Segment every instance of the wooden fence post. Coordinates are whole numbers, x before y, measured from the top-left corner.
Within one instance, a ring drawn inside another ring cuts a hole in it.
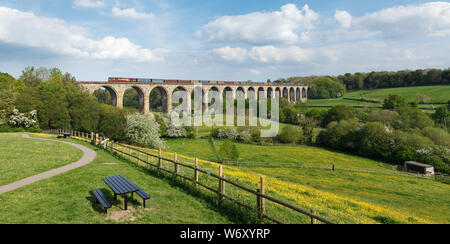
[[[175,151],[174,156],[174,162],[175,160],[174,167],[174,176],[177,176],[178,174],[178,166],[177,161],[178,163],[177,154]]]
[[[94,142],[94,134],[95,133],[91,132],[91,142]]]
[[[99,144],[98,139],[99,141],[99,136],[97,132],[95,135],[95,145],[98,145]]]
[[[159,148],[158,155],[158,169],[160,169],[162,165],[162,150],[163,149]]]
[[[261,219],[261,198],[258,194],[257,196],[257,207],[258,215]],[[257,193],[261,193],[261,190],[260,189],[256,189]]]
[[[316,220],[317,221],[315,218],[311,217],[311,224],[316,224]],[[313,209],[311,209],[310,212],[314,215],[316,215],[316,211]]]
[[[220,176],[219,181],[219,204],[221,204],[223,200],[224,190],[223,185],[224,187],[223,182],[223,180],[221,179],[223,176],[223,167],[221,164],[219,167],[219,178]]]
[[[198,187],[198,175],[199,177],[198,172],[198,159],[196,156],[195,160],[195,164],[194,175],[194,179],[195,187]]]
[[[264,176],[261,176],[261,178],[260,193],[264,195],[265,193],[265,187]],[[261,197],[261,201],[260,199],[261,205],[261,215],[265,214],[265,198]]]

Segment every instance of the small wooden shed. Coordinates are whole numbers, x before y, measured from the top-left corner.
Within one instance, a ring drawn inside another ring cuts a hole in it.
[[[413,161],[408,161],[404,162],[404,170],[408,172],[412,172],[430,176],[435,174],[434,169],[435,168],[431,165],[421,163]]]

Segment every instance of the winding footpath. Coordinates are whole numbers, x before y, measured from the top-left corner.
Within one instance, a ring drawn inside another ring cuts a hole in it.
[[[84,153],[80,160],[70,164],[57,168],[26,178],[12,183],[4,186],[0,186],[0,194],[14,190],[33,183],[38,181],[52,177],[86,165],[92,162],[96,157],[96,152],[90,148],[74,143],[56,140],[39,138],[33,138],[26,134],[22,134],[22,137],[35,140],[40,140],[55,141],[61,143],[67,144],[75,147],[79,149]]]

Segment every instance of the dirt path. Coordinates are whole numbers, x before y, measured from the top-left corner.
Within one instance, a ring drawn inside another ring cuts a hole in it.
[[[75,147],[79,149],[84,153],[81,159],[73,163],[38,174],[9,184],[8,185],[0,186],[0,194],[14,190],[41,180],[49,178],[69,171],[83,166],[90,163],[94,160],[96,156],[96,152],[91,149],[81,145],[69,142],[54,140],[51,139],[35,138],[30,137],[28,134],[22,134],[22,137],[35,140],[43,140],[54,141],[70,145]]]

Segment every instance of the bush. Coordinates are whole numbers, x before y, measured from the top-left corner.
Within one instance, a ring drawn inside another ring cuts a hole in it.
[[[214,128],[212,131],[211,135],[215,138],[223,140],[228,140],[235,141],[238,139],[239,135],[237,129],[233,128]]]
[[[429,138],[437,145],[446,146],[444,147],[450,148],[450,134],[446,133],[448,132],[442,129],[431,127],[426,127],[422,132],[423,135]]]
[[[125,138],[130,142],[145,146],[148,146],[154,148],[164,148],[164,143],[160,138],[159,129],[159,125],[156,121],[153,114],[143,115],[138,113],[127,116],[127,125],[125,131]]]
[[[253,141],[253,137],[250,131],[246,130],[240,132],[238,140],[244,143],[252,143]]]
[[[226,140],[222,145],[219,151],[219,153],[224,161],[231,161],[237,163],[237,162],[239,158],[239,152],[236,146],[232,141],[228,140]]]
[[[279,141],[283,143],[287,143],[292,144],[298,143],[302,138],[302,134],[301,130],[297,127],[290,125],[288,125],[284,127],[281,132],[278,136]]]

